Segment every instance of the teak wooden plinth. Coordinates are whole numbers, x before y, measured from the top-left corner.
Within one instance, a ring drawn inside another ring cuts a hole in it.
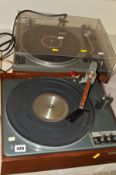
[[[17,79],[20,78],[26,78],[39,77],[43,76],[44,78],[44,76],[53,77],[62,77],[60,78],[67,77],[73,77],[78,76],[82,77],[86,74],[83,72],[68,72],[60,73],[56,72],[58,73],[46,72],[21,72],[15,71],[11,73],[4,73],[0,74],[0,78],[4,79],[17,78]],[[97,77],[97,78],[99,81],[107,83],[110,77],[106,74],[104,73],[100,73]]]
[[[2,170],[1,175],[5,175],[17,173],[32,172],[47,170],[59,169],[75,167],[82,166],[94,165],[108,163],[116,162],[116,148],[108,148],[110,149],[105,149],[89,150],[70,152],[57,153],[49,154],[38,155],[24,156],[10,157],[2,156]],[[99,153],[101,155],[95,159],[92,157],[97,154]]]

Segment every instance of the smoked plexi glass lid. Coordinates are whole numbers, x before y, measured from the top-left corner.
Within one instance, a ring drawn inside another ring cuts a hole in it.
[[[109,72],[111,72],[116,62],[116,58],[112,47],[107,34],[100,20],[98,19],[84,17],[72,16],[68,15],[65,19],[64,16],[50,17],[43,16],[31,13],[32,12],[26,12],[18,17],[15,33],[16,37],[15,54],[24,54],[32,59],[40,60],[46,62],[54,62],[59,63],[68,62],[70,63],[79,59],[94,59],[98,61],[102,65],[104,62]]]

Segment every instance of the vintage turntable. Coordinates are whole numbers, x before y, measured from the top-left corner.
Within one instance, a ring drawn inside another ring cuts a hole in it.
[[[110,106],[110,98],[106,97],[106,95],[101,84],[97,80],[92,86],[86,103],[85,110],[82,115],[77,116],[77,119],[71,124],[67,119],[67,115],[76,110],[81,98],[83,91],[83,84],[80,84],[80,78],[74,79],[70,77],[69,78],[41,77],[31,77],[31,73],[28,78],[24,73],[23,78],[19,77],[11,78],[11,75],[7,74],[2,81],[2,106],[3,150],[2,174],[6,174],[26,172],[61,168],[65,168],[86,165],[115,162],[116,160],[116,124],[114,115]]]
[[[41,16],[32,13],[27,12],[21,14],[17,20],[17,23],[15,29],[15,41],[16,39],[15,47],[14,66],[14,71],[25,71],[54,72],[72,72],[70,71],[84,72],[88,69],[90,62],[94,60],[98,62],[98,72],[106,76],[104,79],[110,76],[114,65],[115,59],[114,53],[111,45],[107,35],[104,29],[102,24],[99,19],[95,19],[80,17],[69,16],[61,23],[58,22],[62,19],[58,17],[49,17]]]

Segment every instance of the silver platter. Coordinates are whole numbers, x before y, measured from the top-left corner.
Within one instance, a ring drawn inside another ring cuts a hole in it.
[[[44,93],[46,94],[43,94],[39,96],[34,100],[33,105],[33,111],[37,117],[45,121],[50,122],[57,122],[63,120],[68,114],[68,105],[66,101],[61,96],[54,94],[48,93]]]

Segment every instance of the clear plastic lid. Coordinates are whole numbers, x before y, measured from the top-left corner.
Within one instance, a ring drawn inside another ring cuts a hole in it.
[[[89,61],[93,60],[98,61],[99,64],[103,65],[105,70],[111,73],[116,62],[116,58],[112,47],[107,34],[100,20],[98,19],[87,18],[85,17],[69,16],[65,17],[65,16],[49,17],[27,12],[19,16],[17,23],[15,32],[16,36],[16,45],[15,50],[16,54],[29,54],[36,58],[44,61],[63,62],[78,59],[82,59],[85,61]],[[49,57],[45,57],[46,54]]]

